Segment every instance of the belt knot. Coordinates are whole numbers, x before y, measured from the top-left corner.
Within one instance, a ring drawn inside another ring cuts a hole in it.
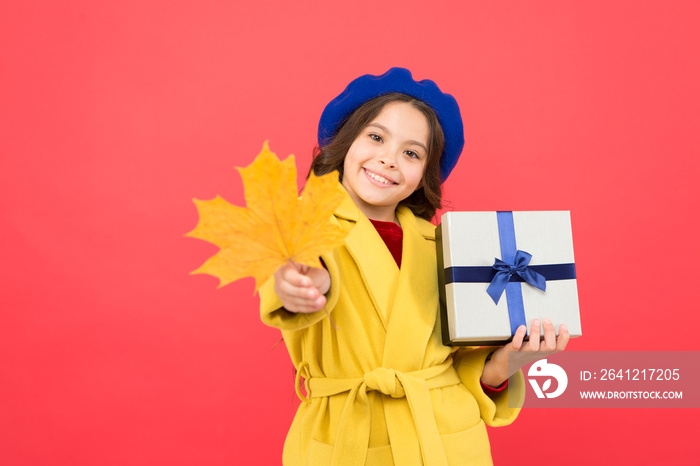
[[[396,371],[392,369],[388,369],[383,367],[379,367],[370,372],[364,374],[364,381],[368,390],[375,390],[395,398],[401,398],[405,396],[405,392],[397,377]]]

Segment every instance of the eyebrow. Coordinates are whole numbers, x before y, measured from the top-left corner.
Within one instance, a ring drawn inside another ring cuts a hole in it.
[[[408,140],[407,143],[411,145],[416,145],[420,147],[424,150],[425,150],[426,154],[429,152],[426,146],[422,143],[416,140]],[[371,127],[376,127],[382,130],[391,136],[391,132],[384,126],[380,124],[375,122],[376,123],[371,123],[366,126]]]

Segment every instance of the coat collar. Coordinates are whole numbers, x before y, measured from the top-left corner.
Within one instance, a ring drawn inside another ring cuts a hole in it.
[[[415,217],[410,209],[404,208],[396,212],[404,232],[402,268],[400,274],[388,328],[384,352],[384,367],[392,367],[405,371],[414,371],[422,368],[426,349],[438,315],[437,265],[435,243],[427,239],[434,239],[434,226],[426,221]]]
[[[345,239],[345,245],[356,263],[365,286],[369,293],[385,330],[387,327],[398,281],[399,270],[390,252],[369,219],[360,211],[348,195],[336,212],[336,215],[354,223]]]
[[[336,209],[334,213],[336,217],[337,217],[357,223],[361,215],[361,213],[359,209],[354,202],[343,185],[339,183],[340,188],[345,194],[344,198],[340,204]]]
[[[416,217],[409,208],[401,206],[397,210],[397,216],[403,230],[402,270],[398,268],[391,254],[369,219],[363,214],[348,195],[335,211],[335,216],[355,223],[345,239],[346,246],[359,268],[364,284],[372,299],[379,318],[387,331],[384,359],[385,367],[395,367],[402,370],[419,370],[423,355],[437,316],[437,275],[435,255],[435,226],[429,222]],[[416,319],[420,319],[422,325],[416,325]],[[416,303],[426,304],[417,308]]]
[[[343,186],[340,184],[341,189],[346,193],[346,195],[341,203],[336,209],[334,213],[336,217],[337,217],[357,223],[364,215],[356,205]],[[425,239],[431,240],[435,240],[435,225],[423,219],[418,218],[413,215],[409,208],[400,205],[397,211],[397,216],[403,215],[407,215],[412,218],[416,229],[423,235]]]

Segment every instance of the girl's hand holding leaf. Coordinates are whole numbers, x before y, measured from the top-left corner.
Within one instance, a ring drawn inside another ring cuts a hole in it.
[[[275,273],[275,291],[282,302],[286,310],[296,313],[310,313],[322,310],[326,303],[325,293],[330,289],[330,275],[325,268],[310,267],[292,263],[288,263],[278,269]]]

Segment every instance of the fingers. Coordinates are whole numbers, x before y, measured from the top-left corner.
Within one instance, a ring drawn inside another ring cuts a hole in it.
[[[526,348],[530,351],[538,351],[540,346],[540,323],[539,319],[534,319],[531,323],[530,333],[529,337],[528,348]]]
[[[516,331],[515,336],[514,334],[513,339],[511,342],[511,348],[516,351],[520,350],[523,344],[524,336],[525,338],[527,327],[524,325],[520,325]]]
[[[275,290],[282,301],[286,309],[295,312],[313,312],[322,309],[326,301],[325,296],[321,295],[315,287],[297,287],[284,280],[276,284]]]
[[[544,318],[541,324],[539,319],[534,319],[531,323],[529,341],[521,346],[520,343],[519,333],[522,327],[517,330],[512,342],[512,346],[513,350],[542,352],[551,353],[561,351],[565,349],[570,337],[566,325],[562,324],[559,328],[559,334],[557,338],[553,322],[548,318]],[[539,339],[542,332],[544,336],[542,341]]]
[[[298,313],[311,313],[319,311],[323,309],[326,303],[326,296],[321,296],[314,301],[294,299],[286,299],[282,300],[285,309],[291,312]]]
[[[545,351],[554,351],[556,348],[556,334],[553,323],[548,317],[543,320],[544,337],[544,341],[540,346],[540,350]]]
[[[556,342],[556,351],[562,351],[565,349],[570,337],[567,327],[562,323],[559,328],[559,335]]]
[[[528,343],[522,349],[526,351],[544,351],[548,352],[563,351],[568,343],[569,335],[565,325],[560,325],[559,337],[557,337],[552,321],[548,318],[544,318],[541,324],[539,319],[534,319],[531,323],[530,334]],[[512,342],[515,342],[518,335],[517,331]],[[540,334],[543,334],[543,341],[540,340]],[[520,349],[514,345],[513,349]]]
[[[285,308],[290,311],[307,313],[319,311],[326,305],[326,297],[320,294],[318,290],[313,286],[305,287],[297,287],[283,280],[275,283],[275,291],[280,298]]]
[[[312,278],[303,274],[303,268],[298,269],[294,264],[287,264],[279,268],[275,275],[275,291],[281,300],[284,308],[291,312],[304,313],[309,313],[322,310],[326,303],[326,297],[314,285]]]
[[[275,274],[276,280],[282,280],[296,287],[307,287],[312,285],[312,281],[311,278],[305,275],[304,267],[302,264],[299,269],[293,264],[289,263],[281,267]]]
[[[534,362],[548,355],[565,349],[570,337],[567,327],[563,324],[559,326],[559,334],[557,338],[553,324],[550,319],[544,318],[541,327],[539,319],[533,319],[530,325],[530,336],[528,342],[523,342],[523,338],[525,333],[525,325],[518,327],[512,341],[505,348],[514,352],[508,354],[508,365],[509,375],[511,375],[513,368],[517,369]],[[544,339],[541,343],[540,336],[542,330],[544,334]]]
[[[311,280],[314,287],[316,287],[320,294],[325,294],[329,291],[331,282],[330,275],[327,269],[323,268],[309,268],[307,275]]]

